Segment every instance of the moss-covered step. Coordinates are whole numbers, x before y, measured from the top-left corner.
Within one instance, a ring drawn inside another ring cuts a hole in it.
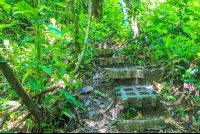
[[[115,68],[113,69],[108,69],[108,77],[112,79],[125,78],[144,78],[144,71],[143,69],[133,68]]]
[[[105,68],[114,67],[112,66],[117,67],[122,67],[124,63],[124,57],[123,56],[121,57],[117,57],[103,58],[99,58],[100,66],[101,67]]]
[[[122,132],[145,132],[147,130],[151,130],[160,131],[158,130],[163,128],[165,127],[165,125],[164,118],[156,118],[154,119],[142,120],[126,121],[118,122],[118,130]],[[159,129],[157,130],[155,129]]]

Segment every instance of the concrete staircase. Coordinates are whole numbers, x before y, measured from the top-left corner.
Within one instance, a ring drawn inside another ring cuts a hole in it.
[[[115,87],[117,100],[122,102],[123,107],[124,111],[124,115],[126,112],[130,107],[136,108],[140,108],[142,110],[146,110],[147,107],[151,110],[159,111],[160,107],[160,96],[154,92],[156,91],[154,90],[150,90],[147,86],[148,82],[146,80],[145,75],[145,68],[141,67],[134,67],[134,65],[128,63],[129,61],[125,59],[125,56],[121,55],[120,56],[115,52],[120,51],[120,48],[113,49],[110,47],[114,44],[113,39],[109,40],[106,40],[105,39],[103,43],[90,43],[93,45],[94,51],[95,53],[99,55],[99,57],[96,57],[95,61],[98,67],[99,66],[107,70],[109,81],[112,84],[117,82],[120,86]],[[119,130],[123,132],[131,132],[135,131],[140,132],[145,132],[148,128],[152,128],[156,126],[164,127],[165,123],[164,122],[164,118],[150,118],[152,119],[144,120],[145,119],[127,121],[123,122],[119,122],[118,125]],[[122,83],[118,82],[120,81],[124,81]],[[129,84],[128,81],[132,81]]]

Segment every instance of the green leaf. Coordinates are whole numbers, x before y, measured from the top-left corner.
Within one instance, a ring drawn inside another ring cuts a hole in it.
[[[50,127],[49,126],[51,125],[44,123],[42,123],[42,128],[46,126]]]
[[[64,80],[65,85],[69,87],[71,89],[73,89],[73,85],[68,82],[65,78],[62,78],[63,82]]]
[[[180,109],[179,112],[182,117],[184,117],[184,110],[182,109]]]
[[[167,100],[171,99],[175,101],[176,101],[175,97],[173,96],[166,96]]]
[[[77,106],[81,108],[85,111],[86,111],[86,109],[80,105],[81,104],[77,101],[76,100],[75,98],[70,95],[70,93],[68,93],[65,91],[59,90],[59,92],[64,94],[68,100],[69,100]]]
[[[197,123],[200,123],[200,119],[196,120],[199,122]]]
[[[46,96],[45,99],[48,104],[49,102],[53,97],[52,93],[51,95]]]
[[[162,33],[167,33],[169,31],[165,30],[162,30]]]
[[[183,30],[184,32],[189,34],[190,32],[191,34],[191,30],[188,28],[183,27]]]
[[[30,38],[30,36],[27,37],[26,36],[24,40],[22,40],[22,44],[23,44],[30,41],[34,40],[34,38]]]
[[[131,107],[132,108],[128,108],[136,112],[136,109]]]
[[[30,126],[31,127],[30,130],[31,131],[33,126],[31,120],[30,122],[27,118],[26,121]]]
[[[56,28],[50,28],[48,29],[57,35],[60,36],[60,31]]]
[[[13,133],[15,132],[9,131],[1,131],[0,133]]]
[[[85,73],[91,74],[94,72],[89,71]]]
[[[128,119],[130,116],[130,111],[128,110],[126,114]]]
[[[23,11],[25,12],[23,14],[27,16],[28,19],[34,19],[36,21],[40,20],[39,19],[39,13],[38,9],[35,9],[28,4],[27,2],[23,1],[19,2],[16,4],[16,8],[17,6],[18,10]]]
[[[51,75],[52,70],[49,68],[44,67],[46,66],[42,66],[43,71],[50,75]]]
[[[196,39],[197,37],[197,35],[196,35],[192,33],[191,32],[191,37],[192,39]]]
[[[28,77],[28,80],[32,88],[35,89],[40,90],[40,88],[35,80],[30,77]]]
[[[5,83],[0,83],[0,86],[6,85],[10,84],[7,82]]]
[[[194,75],[197,71],[198,73],[198,67],[196,68],[195,69],[191,71],[191,75]]]
[[[74,85],[76,90],[77,88],[78,90],[79,86],[76,82]]]
[[[85,64],[89,64],[90,62],[91,61],[87,60],[83,62],[85,62]]]
[[[162,90],[162,92],[161,96],[164,96],[165,92],[166,93],[168,92],[166,90]]]
[[[43,54],[45,54],[45,53],[50,51],[52,49],[45,49],[47,50],[43,51]]]
[[[52,3],[60,6],[64,8],[65,8],[65,5],[62,3],[61,2],[57,3],[52,2]]]
[[[196,82],[196,80],[194,79],[184,79],[184,82]]]
[[[138,64],[142,64],[142,61],[138,61]]]
[[[195,99],[196,101],[200,100],[200,96],[196,96]]]
[[[66,108],[62,110],[63,114],[70,118],[71,121],[72,118],[72,113],[70,109]]]
[[[24,76],[22,80],[22,83],[24,83],[28,76],[33,73],[33,74],[38,70],[28,69],[26,74]]]
[[[200,83],[195,83],[194,86],[196,88],[198,88],[200,85]]]
[[[120,119],[119,118],[109,123],[108,126],[110,127],[118,122]]]

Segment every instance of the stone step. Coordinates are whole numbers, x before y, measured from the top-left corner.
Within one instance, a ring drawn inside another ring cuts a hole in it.
[[[144,71],[143,69],[133,68],[113,68],[115,69],[110,69],[106,70],[108,71],[108,77],[112,79],[125,78],[129,78],[127,79],[134,78],[144,78]]]
[[[114,38],[110,39],[104,39],[104,41],[99,43],[94,42],[90,43],[93,45],[93,48],[103,48],[101,49],[106,48],[108,48],[113,44],[115,43]]]
[[[152,130],[156,129],[157,126],[159,131],[159,128],[164,128],[165,126],[164,118],[156,118],[156,119],[140,120],[128,121],[118,122],[118,127],[119,131],[126,132],[146,132],[144,131],[149,130],[153,129]]]
[[[103,57],[108,56],[109,57],[113,55],[113,49],[110,48],[106,49],[96,49],[93,51],[99,55],[99,57]]]
[[[117,67],[123,66],[124,62],[124,57],[123,56],[121,57],[117,57],[103,58],[99,58],[100,66],[100,67],[105,68],[114,67],[112,66]]]
[[[121,100],[123,105],[123,108],[127,108],[131,107],[138,108],[136,107],[149,108],[156,107],[160,102],[159,103],[160,97],[158,93],[157,95],[155,90],[151,90],[149,89],[145,86],[132,86],[128,87],[120,86],[115,88],[117,90],[116,92],[118,100]]]

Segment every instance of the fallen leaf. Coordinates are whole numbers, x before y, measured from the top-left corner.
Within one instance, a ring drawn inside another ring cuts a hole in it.
[[[165,119],[164,117],[164,122],[168,124],[168,123],[172,125],[176,128],[180,130],[185,132],[184,128],[180,126],[174,121],[173,121],[171,117],[166,117]]]
[[[106,133],[108,129],[108,126],[106,126],[98,130],[100,133]]]
[[[161,90],[165,87],[163,85],[154,81],[153,80],[153,85],[158,89],[157,93],[161,93]]]
[[[184,122],[185,120],[184,116],[183,118],[182,116],[180,119],[181,122]]]
[[[142,111],[138,111],[137,113],[140,118],[143,118],[141,112]]]
[[[74,129],[74,133],[81,133],[83,128],[80,127],[75,130]]]
[[[96,122],[93,121],[89,119],[85,119],[86,124],[90,127],[95,127],[96,126]]]

